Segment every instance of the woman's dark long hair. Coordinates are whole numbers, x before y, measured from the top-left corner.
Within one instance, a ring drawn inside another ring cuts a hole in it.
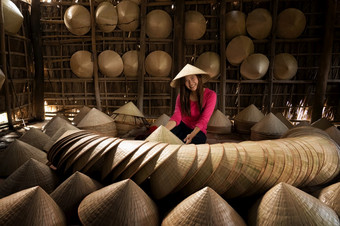
[[[180,79],[180,102],[182,113],[183,114],[189,116],[191,116],[190,103],[190,95],[191,91],[186,87],[185,83],[185,79],[184,77]],[[196,75],[198,79],[197,96],[197,100],[198,106],[200,111],[202,111],[203,97],[203,84],[201,75]]]

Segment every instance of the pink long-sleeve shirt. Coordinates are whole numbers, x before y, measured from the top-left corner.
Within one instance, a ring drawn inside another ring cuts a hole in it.
[[[202,132],[206,134],[207,132],[207,125],[214,110],[216,103],[216,101],[217,97],[215,92],[207,88],[205,88],[203,96],[202,112],[200,112],[197,102],[198,101],[190,101],[191,112],[191,116],[183,115],[182,114],[180,103],[180,95],[177,96],[175,108],[174,113],[171,117],[170,120],[172,120],[176,122],[177,127],[182,120],[184,124],[186,124],[189,128],[193,129],[197,126]]]

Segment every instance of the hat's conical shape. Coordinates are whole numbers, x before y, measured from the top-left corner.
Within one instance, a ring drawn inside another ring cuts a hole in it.
[[[144,140],[149,141],[154,141],[166,143],[173,144],[183,144],[183,142],[175,135],[169,130],[165,127],[161,125]]]
[[[275,114],[276,117],[282,121],[280,122],[283,122],[288,128],[289,129],[293,128],[293,124],[281,113],[279,112]]]
[[[15,34],[16,33],[19,31],[23,22],[24,18],[20,10],[19,9],[12,1],[8,0],[3,0],[3,11],[4,27],[5,31]],[[0,84],[0,88],[1,90],[1,86]]]
[[[250,105],[241,111],[235,116],[234,121],[235,127],[237,131],[242,132],[246,132],[246,133],[250,132],[250,128],[255,124],[261,120],[264,116],[264,114],[253,104]]]
[[[111,3],[109,2],[103,2],[98,5],[96,10],[95,12],[96,22],[100,30],[104,32],[112,32],[115,28],[118,22],[118,18],[117,11],[116,7]]]
[[[134,103],[130,101],[113,112],[115,114],[120,114],[133,116],[140,117],[144,117],[143,113],[138,109]]]
[[[228,44],[226,48],[226,57],[230,64],[234,65],[236,66],[241,64],[250,54],[254,53],[254,44],[252,40],[248,37],[244,35],[239,35],[241,36],[237,36],[231,40]]]
[[[186,12],[185,13],[185,26],[184,31],[185,39],[194,40],[200,39],[205,33],[206,31],[206,20],[204,16],[200,12],[191,10]]]
[[[142,0],[122,0],[125,1],[131,1],[137,4],[138,5],[140,5],[141,1]]]
[[[291,39],[292,38],[296,38],[300,36],[304,30],[306,25],[306,18],[303,12],[298,9],[294,8],[288,8],[279,13],[277,21],[277,28],[276,33],[278,37],[283,38],[287,38]]]
[[[80,78],[92,78],[93,74],[93,68],[92,53],[88,51],[82,50],[76,52],[71,56],[70,63],[70,67],[73,73]]]
[[[270,137],[280,138],[284,133],[288,131],[288,127],[279,119],[272,113],[270,112],[265,116],[258,122],[253,126],[251,128],[251,132],[253,136],[253,132],[258,133],[263,135],[267,135]],[[253,139],[256,140],[258,139]]]
[[[5,81],[5,79],[6,79],[4,74],[0,68],[0,91]]]
[[[179,86],[179,79],[184,77],[188,75],[194,75],[192,74],[198,75],[202,75],[202,82],[204,83],[208,81],[211,77],[211,76],[208,72],[204,71],[201,69],[190,64],[186,64],[182,69],[171,82],[170,85],[171,87],[175,88]]]
[[[140,9],[138,5],[132,1],[122,1],[117,4],[118,22],[118,26],[121,30],[126,31],[134,31],[138,28],[140,21],[139,22],[140,13]]]
[[[268,191],[252,208],[250,211],[249,224],[252,225],[339,225],[340,223],[339,219],[335,212],[329,207],[316,198],[286,183],[280,183]]]
[[[31,129],[27,131],[19,138],[19,140],[31,145],[41,150],[43,150],[44,145],[48,142],[49,142],[50,138],[47,134],[43,133],[40,129],[33,128],[29,128]]]
[[[70,122],[58,116],[54,116],[45,126],[44,124],[43,131],[44,133],[51,137],[61,128],[67,126],[65,125],[70,124]]]
[[[326,118],[320,118],[320,119],[312,123],[311,126],[317,128],[324,130],[328,129],[328,128],[333,126],[333,124]]]
[[[0,197],[3,197],[33,186],[39,186],[44,189],[47,193],[51,193],[56,187],[58,182],[58,179],[55,173],[51,168],[44,164],[34,159],[30,159],[15,171],[1,183],[0,188]]]
[[[236,225],[246,225],[244,221],[238,213],[221,197],[212,189],[208,187],[206,187],[191,195],[184,200],[175,207],[164,219],[161,226],[180,225]]]
[[[220,134],[227,134],[231,133],[231,129],[232,125],[231,121],[219,110],[217,110],[219,109],[215,110],[210,119],[208,123],[207,130],[208,132]]]
[[[246,35],[246,14],[238,10],[233,10],[227,13],[226,14],[226,22],[225,20],[226,26],[226,38],[229,40],[237,36],[242,35]]]
[[[123,62],[123,72],[126,77],[137,77],[138,75],[138,61],[139,51],[135,50],[131,50],[123,54],[122,58]]]
[[[151,126],[156,126],[158,127],[162,125],[165,126],[168,122],[170,119],[170,117],[168,115],[164,114],[161,115],[161,116],[156,119],[157,120],[153,122]]]
[[[21,191],[6,197],[0,200],[0,225],[67,225],[65,216],[63,212],[57,204],[53,200],[43,189],[38,186],[36,186]]]
[[[79,130],[78,128],[70,124],[65,124],[65,126],[58,129],[53,135],[48,142],[44,145],[43,150],[47,152],[50,150],[50,149],[59,138],[67,131],[75,131]]]
[[[145,60],[145,69],[148,74],[155,77],[166,77],[170,74],[172,66],[172,58],[167,52],[159,50],[157,50],[148,54],[148,55]]]
[[[159,225],[159,219],[157,207],[155,204],[140,187],[131,180],[127,179],[110,185],[92,193],[83,200],[79,206],[78,211],[79,217],[83,225],[137,225]]]
[[[320,201],[321,201],[330,207],[336,212],[339,217],[340,215],[340,182],[333,184],[326,187],[321,190],[318,197]]]
[[[256,8],[248,14],[246,21],[246,25],[247,31],[251,37],[255,38],[256,39],[264,39],[268,37],[271,31],[272,25],[272,17],[270,13],[267,9],[261,8]]]
[[[84,7],[84,6],[76,4],[71,6],[65,11],[64,18],[64,22],[67,28],[72,34],[79,35],[84,35],[90,31],[91,25],[91,18],[89,10]]]
[[[269,61],[267,57],[263,54],[257,53],[256,54],[252,54],[247,57],[242,63],[240,68],[240,72],[243,77],[247,79],[253,80],[262,78],[267,72],[269,67]]]
[[[76,125],[85,117],[85,115],[92,109],[86,106],[84,106],[80,109],[79,110],[79,111],[75,117],[74,117],[72,122],[75,126]]]
[[[215,77],[220,74],[220,58],[218,54],[214,52],[209,51],[201,54],[197,59],[195,63],[195,66],[210,74],[211,77]]]
[[[147,14],[146,19],[146,34],[151,38],[167,38],[170,34],[172,30],[172,20],[170,16],[166,11],[158,9],[154,10],[153,10]]]
[[[105,50],[98,55],[98,63],[100,72],[104,75],[110,77],[116,77],[120,75],[123,71],[123,62],[121,56],[116,52],[112,50]]]
[[[143,118],[135,116],[128,115],[122,114],[116,114],[114,113],[111,117],[114,119],[119,137],[121,137],[128,134],[128,133],[134,131],[132,130],[143,128],[147,123],[147,121]]]
[[[340,146],[340,130],[338,129],[336,128],[338,127],[332,126],[325,130],[326,133]]]
[[[41,150],[34,147],[22,141],[16,139],[4,150],[1,156],[0,161],[0,176],[2,177],[6,177],[10,175],[27,161],[31,159],[31,158],[36,159],[36,160],[45,164],[48,162],[46,153]]]
[[[279,53],[281,54],[277,54],[274,59],[273,74],[276,79],[281,80],[288,80],[292,78],[296,75],[298,67],[298,65],[297,61],[294,56],[288,53]]]

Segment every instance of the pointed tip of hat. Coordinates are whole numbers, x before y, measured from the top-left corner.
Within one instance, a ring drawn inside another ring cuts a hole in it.
[[[235,116],[235,120],[243,121],[248,122],[257,122],[261,120],[264,116],[264,114],[253,104],[250,105],[241,111]]]
[[[165,126],[168,122],[170,118],[167,114],[162,114],[161,116],[156,119],[156,121],[150,126],[161,126],[161,125]]]
[[[272,113],[270,112],[265,116],[250,129],[253,131],[258,132],[263,134],[274,135],[281,135],[288,131],[288,127],[279,119]]]
[[[108,123],[110,123],[114,121],[112,118],[103,112],[95,108],[92,108],[83,118],[76,126],[80,128],[89,127],[101,125]]]
[[[340,131],[337,127],[333,126],[330,127],[325,130],[325,131],[339,146],[340,144]]]
[[[22,135],[19,139],[20,140],[25,142],[41,150],[43,150],[43,146],[48,142],[49,142],[50,138],[47,134],[43,133],[40,129],[33,128],[29,128],[31,129],[29,130]]]
[[[79,110],[79,111],[77,115],[73,118],[72,122],[76,125],[82,120],[91,109],[92,108],[86,107],[88,106],[84,106],[80,109]]]
[[[318,196],[319,200],[332,208],[338,215],[339,217],[340,213],[340,207],[339,203],[340,197],[340,182],[337,182],[337,183],[329,185],[321,190]]]
[[[231,126],[231,122],[227,117],[225,114],[223,114],[220,110],[216,109],[213,113],[208,123],[208,128],[209,126],[213,126],[226,127]]]
[[[172,144],[183,144],[183,142],[175,135],[169,130],[165,127],[161,125],[144,140],[148,141],[152,141],[161,142]]]
[[[289,129],[293,128],[293,124],[281,113],[279,112],[274,115],[283,122]]]
[[[56,116],[52,118],[47,124],[43,126],[43,132],[47,134],[48,136],[52,137],[56,131],[60,128],[65,126],[66,124],[70,124],[70,122],[64,118],[59,116]]]
[[[129,115],[133,116],[140,117],[144,118],[144,116],[142,112],[138,109],[134,103],[130,101],[113,112],[115,114],[120,114]]]
[[[197,67],[190,64],[186,64],[182,69],[175,77],[171,82],[170,85],[171,87],[176,88],[179,84],[179,79],[188,75],[192,75],[194,74],[199,75],[197,74],[203,75],[202,80],[203,83],[207,82],[212,76],[212,74],[210,74],[207,72]]]
[[[324,130],[325,130],[330,127],[334,125],[326,118],[320,118],[320,119],[312,123],[311,126],[317,128]]]

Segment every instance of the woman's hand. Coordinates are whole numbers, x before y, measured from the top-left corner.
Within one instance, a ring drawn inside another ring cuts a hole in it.
[[[192,134],[188,134],[184,140],[185,144],[190,144],[191,143],[193,138]]]

